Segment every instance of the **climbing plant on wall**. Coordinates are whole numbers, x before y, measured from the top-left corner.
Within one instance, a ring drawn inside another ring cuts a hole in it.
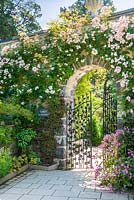
[[[12,44],[12,49],[9,50],[9,47],[4,47],[0,61],[1,65],[0,72],[0,93],[3,98],[12,96],[16,96],[18,98],[22,105],[30,102],[36,102],[36,103],[48,98],[57,98],[61,91],[61,85],[66,83],[66,80],[74,73],[76,69],[86,64],[86,57],[98,57],[106,62],[104,66],[118,83],[124,92],[124,100],[130,105],[129,110],[133,108],[134,90],[134,84],[133,86],[134,78],[134,33],[134,17],[121,16],[117,21],[110,21],[109,18],[112,13],[112,7],[103,7],[99,15],[92,19],[87,14],[79,15],[77,9],[72,14],[71,10],[67,10],[66,12],[60,13],[59,19],[50,23],[50,27],[42,41],[37,40],[32,41],[24,34],[22,34],[23,37],[20,43],[16,46]]]

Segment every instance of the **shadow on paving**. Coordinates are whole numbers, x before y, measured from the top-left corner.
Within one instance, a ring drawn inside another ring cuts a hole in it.
[[[92,171],[80,170],[60,171],[62,170],[52,171],[41,171],[31,170],[33,171],[26,172],[16,177],[4,184],[4,185],[0,186],[0,200],[101,200],[134,200],[134,198],[133,194],[123,193],[115,193],[109,192],[107,188],[100,186],[100,183],[93,178],[93,174]]]

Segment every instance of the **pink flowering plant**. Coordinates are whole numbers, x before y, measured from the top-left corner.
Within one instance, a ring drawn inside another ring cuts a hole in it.
[[[105,67],[111,74],[114,79],[125,92],[127,87],[129,92],[125,93],[124,92],[126,101],[131,104],[133,100],[134,64],[134,17],[121,16],[117,21],[110,21],[109,18],[112,13],[112,7],[103,7],[99,15],[92,19],[88,14],[84,14],[81,16],[77,10],[73,10],[73,13],[69,8],[66,12],[61,12],[58,20],[50,22],[50,28],[40,41],[35,38],[30,39],[26,34],[19,34],[21,38],[21,42],[19,44],[12,46],[12,49],[8,47],[4,47],[1,53],[0,64],[0,93],[13,94],[17,96],[24,96],[26,99],[34,97],[37,99],[45,98],[49,96],[54,97],[58,94],[59,95],[62,88],[61,85],[65,84],[67,80],[74,72],[78,68],[86,64],[86,59],[89,57],[98,57],[105,62]],[[5,87],[10,89],[5,91]],[[128,100],[128,96],[130,96],[129,101]]]
[[[133,189],[134,187],[134,167],[133,169],[134,163],[134,151],[133,147],[134,141],[134,129],[129,129],[127,128],[123,130],[118,130],[114,133],[109,135],[106,135],[103,140],[101,147],[103,150],[103,155],[101,155],[101,160],[103,157],[103,164],[101,163],[97,163],[96,161],[96,166],[94,167],[95,171],[95,175],[97,179],[100,179],[102,184],[108,186],[110,190],[121,190],[125,191],[129,189]]]
[[[105,67],[109,72],[120,87],[125,99],[124,105],[129,104],[131,108],[133,108],[134,102],[134,96],[133,98],[134,90],[134,75],[133,77],[134,71],[134,17],[121,16],[118,20],[114,21],[110,21],[109,18],[112,13],[112,7],[103,7],[99,15],[92,19],[88,16],[84,14],[81,18],[78,14],[78,11],[73,11],[73,16],[70,15],[70,9],[60,14],[59,20],[55,21],[50,24],[50,28],[48,33],[46,49],[48,58],[55,63],[55,67],[54,71],[58,69],[61,73],[57,74],[57,78],[61,78],[63,82],[78,68],[86,64],[86,58],[91,57],[98,57],[104,61]]]

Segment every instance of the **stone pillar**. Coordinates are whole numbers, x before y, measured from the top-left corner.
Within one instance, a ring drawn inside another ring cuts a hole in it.
[[[61,119],[62,123],[62,125],[61,130],[59,134],[55,136],[56,138],[57,143],[56,148],[56,158],[54,160],[59,163],[59,169],[65,169],[66,167],[66,116]]]
[[[56,158],[54,160],[59,163],[59,169],[66,169],[66,157],[67,141],[67,125],[66,118],[67,120],[66,112],[63,118],[61,118],[62,124],[61,130],[60,133],[57,134],[56,137],[57,144],[56,149]],[[65,105],[71,101],[74,101],[74,90],[72,90],[71,95],[71,97],[64,97]]]

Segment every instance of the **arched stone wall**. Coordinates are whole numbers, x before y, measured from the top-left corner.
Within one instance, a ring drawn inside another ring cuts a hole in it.
[[[99,67],[105,67],[106,69],[106,65],[109,63],[103,61],[103,59],[97,56],[93,56],[91,57],[87,57],[86,60],[86,64],[84,66],[80,67],[77,69],[76,70],[74,74],[69,78],[65,87],[64,96],[66,102],[67,99],[71,99],[70,100],[74,98],[75,90],[78,83],[81,78],[87,73],[93,69],[95,69]]]
[[[97,66],[93,65],[87,65],[83,67],[82,67],[75,72],[76,73],[72,75],[67,82],[67,84],[65,88],[65,99],[68,98],[73,98],[74,96],[76,87],[81,78],[87,73],[91,70],[97,68]]]

